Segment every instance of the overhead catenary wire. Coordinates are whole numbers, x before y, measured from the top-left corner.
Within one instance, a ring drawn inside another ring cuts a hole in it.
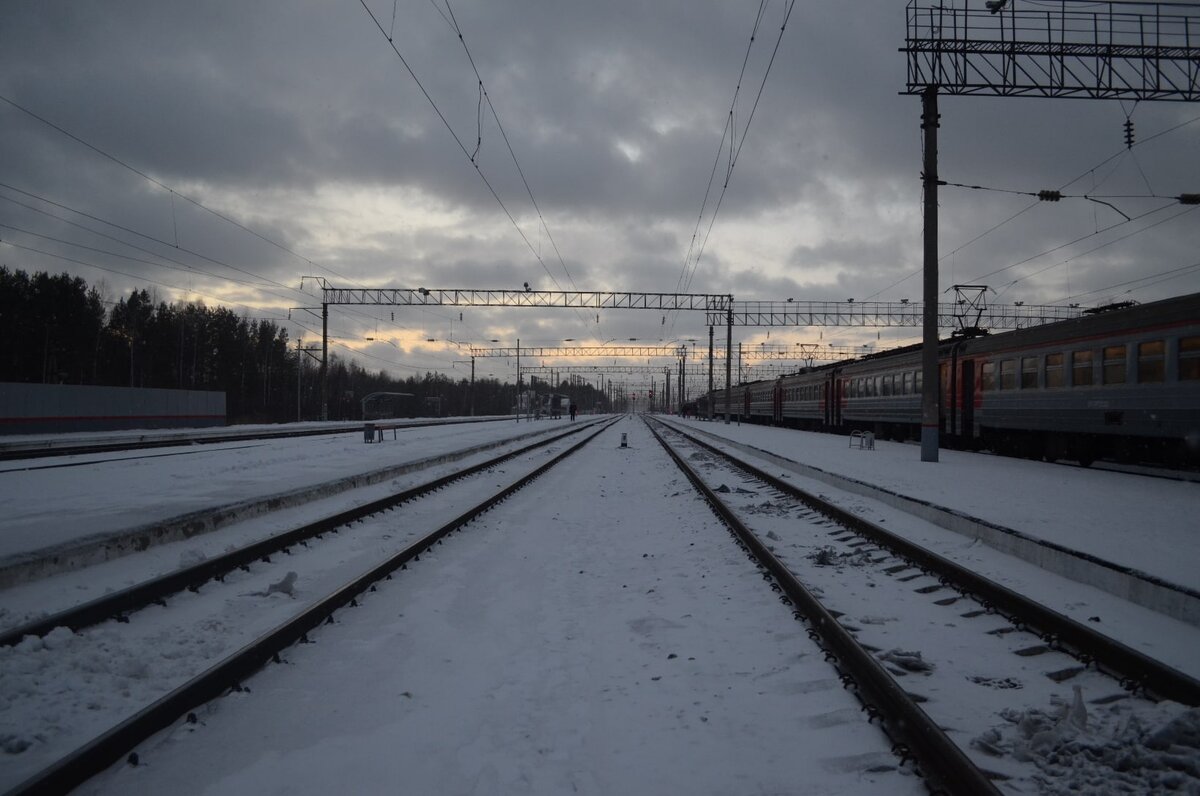
[[[194,290],[147,278],[143,275],[137,275],[109,267],[33,247],[22,245],[5,238],[0,243],[22,250],[101,271],[138,280],[171,290],[187,294],[194,294],[220,304],[231,303],[250,311],[261,312],[262,307],[253,307],[237,302],[228,302],[223,299]],[[283,322],[286,318],[279,318],[269,317],[260,319]]]
[[[477,174],[500,207],[522,240],[551,280],[557,290],[563,289],[519,224],[500,195],[484,173],[477,159],[473,159],[471,154],[460,137],[394,42],[389,40],[388,45],[408,73],[464,155],[472,164]],[[388,37],[379,20],[364,0],[359,0],[362,7],[384,37]]]
[[[1120,242],[1187,214],[1197,209],[1196,207],[1188,207],[1180,212],[1142,228],[1135,230],[1063,260],[1026,275],[1016,278],[1000,289],[997,293],[1003,293],[1023,280],[1028,279],[1069,263],[1079,258]],[[1038,258],[1050,252],[1046,252],[1020,262],[971,281],[981,281],[986,277]],[[1131,220],[1138,220],[1167,208],[1163,207],[1148,212]],[[1054,250],[1060,249],[1086,238],[1081,238],[1071,243],[1064,244]]]
[[[262,281],[256,286],[271,285],[294,292],[299,292],[287,285],[185,247],[178,246],[162,239],[136,230],[104,218],[16,187],[0,181],[0,187],[68,212],[177,251],[183,252],[210,263]],[[61,217],[47,211],[0,194],[0,199],[67,224],[141,251],[162,257],[156,253],[144,248]],[[190,269],[220,279],[232,279],[188,265],[172,259],[171,261]]]
[[[753,47],[764,18],[767,5],[766,0],[760,0],[752,29],[720,140],[695,226],[676,286],[676,292],[687,292],[690,288],[712,232],[741,150],[763,94],[768,77],[775,62],[785,30],[795,5],[795,0],[788,0],[776,40],[762,77],[754,102],[743,126],[739,138],[736,122],[737,103]],[[728,151],[724,179],[702,240],[699,233],[722,155],[728,139]],[[678,312],[670,311],[671,323],[667,332],[669,337],[673,333]]]
[[[317,270],[321,270],[360,286],[365,287],[335,270],[321,265],[297,253],[288,247],[254,230],[182,193],[134,166],[7,97],[0,95],[0,99],[12,107],[108,160],[133,173],[161,189],[168,191],[171,198],[175,241],[170,242],[117,223],[4,183],[0,186],[18,193],[163,246],[181,251],[208,262],[262,280],[266,283],[307,296],[303,291],[178,245],[178,230],[174,212],[174,196],[178,195],[197,207],[224,221],[305,262]],[[3,199],[83,229],[90,229],[1,195]],[[104,236],[128,246],[149,252],[142,248],[92,229],[88,231]],[[214,278],[229,279],[191,266],[185,266]],[[134,279],[143,279],[144,277],[128,274],[121,274]],[[349,310],[357,314],[365,314],[355,310]]]
[[[696,273],[717,217],[719,213],[735,167],[765,89],[765,86],[779,51],[783,36],[795,5],[795,0],[789,0],[785,8],[784,15],[775,44],[767,64],[750,112],[734,149],[734,135],[736,131],[731,129],[730,140],[731,153],[726,174],[704,237],[700,245],[695,262],[683,285],[682,293],[688,291]]]
[[[287,304],[295,300],[293,296],[282,295],[267,289],[268,284],[308,298],[308,294],[295,288],[266,278],[184,247],[173,247],[167,242],[104,218],[0,182],[0,186],[95,222],[112,227],[151,242],[166,246],[220,266],[226,267],[263,281],[249,281],[215,273],[146,248],[61,216],[1,194],[0,199],[91,234],[166,261],[153,261],[118,252],[90,246],[8,224],[0,225],[17,232],[61,244],[129,261],[194,275],[202,275],[256,289]],[[195,294],[222,304],[226,301],[190,288],[184,288],[140,275],[17,243],[6,236],[1,242],[10,244],[15,248],[159,286],[185,294]],[[353,308],[347,308],[349,313],[379,323],[380,319]],[[400,329],[409,328],[392,320],[389,324]],[[236,304],[250,311],[256,309],[245,304]],[[486,339],[486,335],[474,330],[479,339]],[[450,317],[437,313],[431,313],[444,318]]]
[[[725,150],[725,140],[730,137],[733,126],[734,110],[748,63],[751,51],[756,40],[766,6],[766,0],[760,0],[760,2],[734,91],[729,111],[726,115],[725,124],[706,187],[701,206],[681,271],[676,284],[676,291],[681,290],[688,273],[691,261],[691,256],[699,236],[699,232],[722,154]],[[732,143],[729,149],[732,154]]]
[[[1050,303],[1060,303],[1074,300],[1084,296],[1107,293],[1119,288],[1134,285],[1140,282],[1147,283],[1124,291],[1124,296],[1137,290],[1149,287],[1187,275],[1195,271],[1200,271],[1200,261],[1193,263],[1142,277],[1075,294],[1055,300]]]
[[[1126,155],[1133,148],[1145,145],[1154,140],[1200,121],[1200,116],[1196,116],[1173,125],[1135,142],[1132,148],[1122,148],[1076,176],[1059,187],[1058,191],[1064,191],[1080,180],[1111,162]],[[1042,199],[1036,199],[1017,212],[955,248],[950,252],[939,257],[939,263],[953,256],[1037,206],[1041,203]],[[1022,261],[1000,269],[1002,271],[1094,236],[1129,222],[1122,221],[1046,251]],[[865,298],[871,300],[900,285],[923,272],[923,268],[917,268],[886,287],[879,290]],[[1098,184],[1094,186],[1093,190],[1106,181],[1107,177]],[[981,281],[983,277],[974,277],[971,281]],[[1131,219],[1135,221],[1148,214],[1144,214]],[[1183,197],[1170,197],[1179,202]],[[1172,205],[1165,205],[1161,210]]]
[[[281,243],[263,234],[208,206],[196,199],[175,189],[95,145],[74,134],[57,124],[1,94],[0,100],[64,135],[101,156],[141,177],[159,188],[169,192],[172,196],[176,195],[195,206],[219,219],[232,225],[282,251],[303,261],[314,268],[325,271],[339,278],[349,281],[354,281],[335,270],[314,262]]]
[[[515,168],[538,217],[540,228],[544,232],[553,249],[563,271],[573,289],[579,291],[578,287],[545,220],[544,215],[518,159],[477,66],[449,0],[444,0],[449,17],[448,21],[461,44],[474,73],[479,87],[480,104],[479,113],[482,108],[482,102],[486,101]],[[478,126],[477,153],[482,140],[482,117],[477,118]],[[545,269],[540,252],[534,253]],[[474,154],[471,159],[474,164],[475,159]],[[588,324],[584,321],[585,331]],[[434,7],[440,9],[434,1]]]

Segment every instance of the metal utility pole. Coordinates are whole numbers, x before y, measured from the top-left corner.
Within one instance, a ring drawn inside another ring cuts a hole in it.
[[[939,404],[940,392],[938,366],[938,226],[937,130],[939,125],[937,86],[928,86],[922,94],[922,127],[924,134],[923,188],[924,192],[924,250],[922,380],[921,403],[921,462],[937,462],[939,458]]]
[[[936,0],[909,0],[906,11],[906,41],[901,51],[909,54],[905,94],[922,96],[924,227],[924,256],[921,461],[938,462],[940,382],[937,353],[938,240],[937,163],[938,93],[998,96],[1078,97],[1097,99],[1200,101],[1200,5],[1193,3],[1110,2],[1099,0],[1085,4],[1064,0],[1044,0],[1036,5],[1000,0],[972,8],[968,2],[959,7]],[[1133,129],[1127,118],[1126,132]]]
[[[322,360],[316,358],[314,352],[322,350],[315,346],[303,346],[303,338],[297,338],[297,422],[302,421],[301,404],[301,375],[303,368],[303,359],[301,354],[305,354],[320,363]]]
[[[732,377],[732,358],[731,354],[732,346],[732,337],[733,319],[732,296],[730,298],[730,303],[727,312],[726,370],[725,407],[725,424],[730,424]]]
[[[519,423],[521,415],[522,398],[521,383],[520,354],[520,341],[517,337],[516,344],[517,380],[516,381],[517,390],[516,401],[516,422]]]
[[[712,420],[714,416],[714,406],[715,400],[712,399],[714,382],[713,376],[714,354],[714,327],[710,325],[709,328],[708,375],[708,394],[711,398],[708,402],[708,419]]]
[[[475,357],[471,356],[471,379],[469,396],[470,416],[475,417]]]
[[[686,399],[685,392],[685,383],[684,378],[686,359],[686,349],[681,349],[681,355],[679,360],[678,383],[678,402],[679,414],[683,415],[683,406]]]
[[[328,421],[328,308],[329,304],[322,302],[322,355],[320,368],[321,394],[321,421]]]

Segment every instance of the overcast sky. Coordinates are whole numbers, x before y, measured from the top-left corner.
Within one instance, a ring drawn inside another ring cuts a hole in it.
[[[78,274],[114,300],[144,286],[164,300],[200,300],[285,324],[293,338],[319,339],[320,320],[294,308],[320,303],[312,274],[340,287],[610,290],[733,293],[737,299],[855,300],[921,298],[920,100],[905,95],[904,1],[797,2],[747,131],[746,127],[787,7],[783,0],[766,3],[734,112],[738,158],[701,256],[692,241],[704,242],[729,161],[726,124],[760,3],[723,0],[450,0],[232,0],[228,2],[9,0],[0,29],[0,95],[46,121],[0,101],[0,240],[0,261],[12,268]],[[995,302],[1096,304],[1115,299],[1151,300],[1200,290],[1200,211],[1163,199],[1108,199],[1127,216],[1086,199],[1034,204],[1028,196],[945,187],[941,191],[941,284],[986,283]],[[991,188],[1138,197],[1200,192],[1200,120],[1196,103],[941,97],[941,179]],[[703,314],[542,312],[518,309],[462,309],[401,308],[334,308],[330,320],[335,352],[363,351],[362,365],[404,375],[464,358],[442,341],[554,346],[564,340],[708,340]],[[774,329],[769,342],[873,342],[876,331]],[[913,340],[915,330],[883,330],[880,343]],[[1125,151],[1123,125],[1129,113],[1140,145]],[[767,330],[737,329],[735,340],[766,341]],[[491,101],[484,102],[455,20]],[[540,217],[513,162],[505,136],[539,209]],[[138,251],[68,222],[144,247]],[[700,216],[715,159],[718,175]],[[480,366],[503,377],[503,361]]]

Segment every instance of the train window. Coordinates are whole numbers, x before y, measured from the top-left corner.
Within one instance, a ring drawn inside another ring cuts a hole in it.
[[[1112,384],[1124,384],[1126,380],[1126,348],[1122,345],[1105,347],[1103,351],[1103,383],[1107,385]]]
[[[914,390],[915,394],[921,394],[923,386],[923,371],[916,371],[914,374]]]
[[[1047,354],[1045,360],[1045,386],[1052,389],[1057,388],[1061,388],[1065,386],[1065,375],[1063,369],[1063,353],[1055,353],[1053,354]]]
[[[984,362],[981,367],[981,389],[985,391],[993,391],[997,388],[996,379],[996,362]]]
[[[1179,339],[1179,380],[1200,380],[1200,337],[1187,337]]]
[[[1017,383],[1016,364],[1016,360],[1004,360],[1000,362],[1000,390],[1009,390],[1016,389]]]
[[[1164,381],[1165,371],[1165,341],[1151,341],[1137,344],[1137,377],[1138,383],[1159,383]]]
[[[881,396],[890,396],[892,393],[892,377],[890,374],[881,377]]]
[[[904,395],[912,395],[912,372],[905,372],[902,377],[902,389]]]
[[[1076,351],[1072,353],[1072,372],[1073,386],[1089,386],[1093,384],[1093,353],[1090,351]]]
[[[1021,372],[1020,385],[1022,389],[1036,388],[1038,385],[1038,377],[1039,357],[1023,357],[1021,360]]]

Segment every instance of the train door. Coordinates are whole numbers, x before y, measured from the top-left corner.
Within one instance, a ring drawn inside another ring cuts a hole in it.
[[[839,428],[842,424],[842,413],[844,397],[844,386],[843,381],[840,377],[840,372],[835,372],[832,378],[834,396],[832,412],[833,418],[833,425]]]
[[[938,419],[940,434],[948,434],[948,416],[947,409],[952,397],[950,393],[950,364],[944,361],[939,364],[939,392],[938,411],[939,417]]]
[[[825,427],[832,427],[832,394],[831,379],[827,378],[822,382],[821,389],[821,398],[822,420]]]
[[[772,409],[773,421],[775,425],[781,425],[783,420],[783,392],[782,379],[778,379],[775,384],[772,393],[773,402]]]
[[[959,403],[961,408],[961,420],[960,435],[965,440],[973,439],[974,434],[975,382],[975,360],[967,359],[962,362],[960,399]]]
[[[822,384],[823,419],[826,426],[832,428],[841,425],[841,399],[842,395],[840,375],[839,371],[832,371]]]

